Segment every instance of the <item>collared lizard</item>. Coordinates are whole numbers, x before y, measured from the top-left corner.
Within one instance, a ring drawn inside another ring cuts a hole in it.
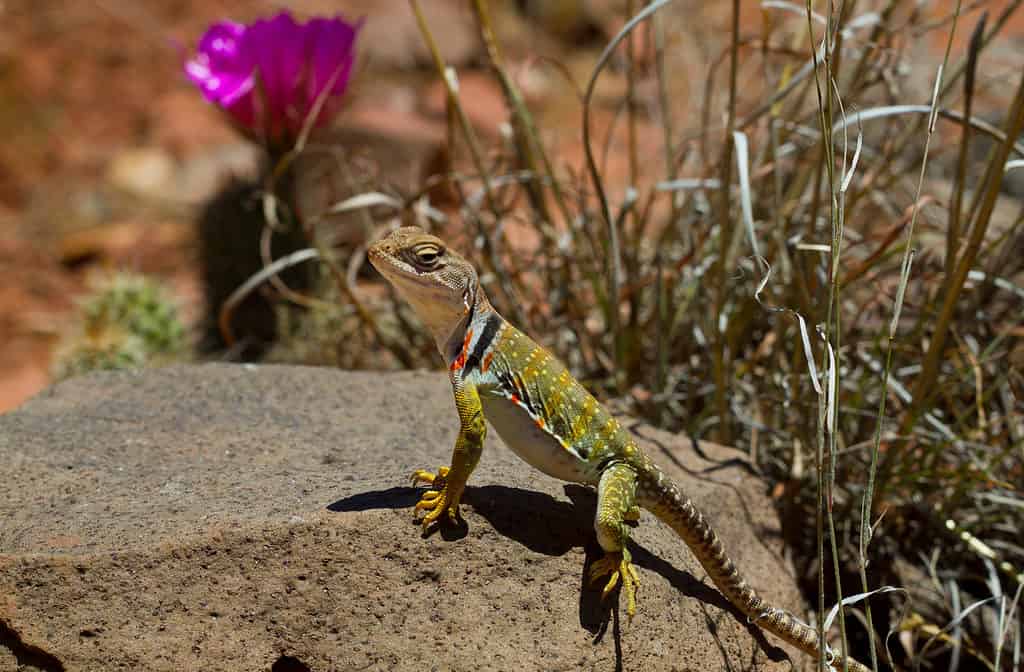
[[[413,308],[432,335],[448,367],[460,424],[450,466],[433,471],[416,470],[411,479],[431,486],[416,505],[416,512],[426,511],[422,523],[425,531],[433,522],[459,519],[459,504],[467,482],[481,456],[486,429],[485,416],[512,450],[533,467],[558,479],[597,487],[598,497],[594,528],[605,556],[592,564],[589,577],[592,583],[607,575],[601,598],[605,598],[620,584],[626,598],[626,615],[634,616],[639,578],[627,546],[630,526],[638,520],[641,508],[647,509],[683,538],[718,589],[754,623],[813,656],[819,655],[817,631],[784,610],[767,604],[743,578],[707,519],[681,489],[644,453],[629,433],[568,371],[560,361],[504,319],[491,306],[473,266],[440,239],[416,227],[404,227],[372,245],[367,252],[371,263]],[[848,658],[849,670],[867,672],[868,668]]]

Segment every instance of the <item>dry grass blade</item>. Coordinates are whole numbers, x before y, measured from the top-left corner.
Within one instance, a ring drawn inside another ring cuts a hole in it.
[[[572,218],[567,202],[539,136],[534,122],[520,92],[506,72],[485,0],[473,0],[473,6],[493,72],[501,85],[507,104],[511,111],[518,149],[526,169],[530,174],[538,176],[543,175],[551,190],[564,222],[571,222]],[[547,225],[550,219],[542,190],[530,188],[531,204],[542,217],[541,231],[547,238],[550,244],[555,236]],[[529,183],[529,187],[539,187],[539,183]]]
[[[753,209],[749,173],[748,143],[746,134],[741,131],[735,131],[733,134],[740,191],[741,209],[748,239],[751,246],[752,254],[757,257],[762,257],[754,230]]]
[[[219,314],[219,328],[226,344],[230,347],[236,342],[231,327],[231,317],[235,309],[254,289],[273,276],[292,266],[320,257],[319,250],[310,248],[297,251],[284,257],[278,259],[263,268],[235,290],[222,305]]]
[[[1000,186],[1006,163],[1013,144],[1010,140],[1019,136],[1024,126],[1024,76],[1022,76],[1004,127],[1005,141],[993,148],[983,182],[983,189],[979,192],[980,204],[975,208],[970,237],[945,291],[935,329],[913,392],[914,401],[903,422],[903,430],[906,434],[926,408],[934,392],[934,385],[949,329],[968,274],[972,267],[986,235],[1000,190]]]
[[[971,126],[963,126],[955,179],[955,190],[949,210],[949,223],[947,235],[945,267],[945,278],[952,278],[956,256],[959,248],[963,198],[966,187],[967,164],[971,135]],[[964,81],[964,105],[963,116],[966,120],[971,118],[975,88],[975,78],[981,46],[980,44],[989,12],[983,11],[969,42]]]
[[[378,192],[366,192],[348,198],[332,205],[312,218],[313,221],[319,221],[333,215],[355,210],[380,206],[385,206],[397,211],[405,207],[403,202],[392,196]]]
[[[427,45],[437,71],[445,87],[448,105],[448,109],[454,112],[461,132],[469,149],[473,164],[482,181],[487,205],[496,221],[500,219],[501,214],[491,182],[490,171],[486,168],[479,142],[467,115],[459,100],[457,76],[454,70],[447,67],[423,13],[417,0],[409,0],[421,33]],[[498,279],[498,283],[506,297],[505,308],[510,316],[520,322],[525,322],[510,276],[501,257],[496,250],[496,245],[491,234],[477,217],[473,217],[477,224],[485,258]]]
[[[930,647],[937,641],[939,641],[946,632],[957,627],[976,609],[995,600],[992,596],[975,602],[958,613],[955,616],[949,623],[931,636],[922,647],[921,650],[914,658],[913,664],[915,671],[920,670],[925,655]],[[994,671],[998,668],[992,667]]]
[[[917,115],[928,116],[929,124],[933,123],[935,118],[941,118],[967,126],[974,130],[982,132],[998,142],[1003,143],[1008,139],[1004,131],[980,118],[967,116],[958,112],[941,108],[934,105],[919,105],[905,104],[874,107],[859,111],[857,117],[858,122],[869,121],[903,115]],[[1024,143],[1011,142],[1012,151],[1024,157]],[[845,128],[850,122],[844,119],[832,127],[833,134]]]
[[[600,203],[601,212],[606,224],[610,225],[612,220],[602,178],[595,162],[592,148],[590,114],[592,99],[598,78],[618,46],[633,30],[662,7],[673,0],[655,0],[629,20],[610,42],[605,46],[594,67],[584,93],[583,102],[582,131],[585,156],[592,181]]]
[[[611,270],[608,274],[608,299],[606,313],[606,322],[614,343],[615,360],[613,364],[616,373],[615,380],[619,387],[623,381],[622,374],[625,370],[623,334],[620,326],[619,305],[621,278],[618,271],[622,263],[621,243],[617,221],[612,217],[602,178],[594,157],[591,142],[591,131],[590,114],[592,99],[598,78],[617,47],[639,25],[671,0],[655,0],[628,21],[615,37],[607,44],[594,67],[584,93],[582,126],[584,153],[593,186],[598,197],[601,213],[608,235],[607,268]]]

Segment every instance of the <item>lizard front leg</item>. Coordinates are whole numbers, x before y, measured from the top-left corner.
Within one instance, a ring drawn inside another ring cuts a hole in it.
[[[431,486],[423,495],[415,507],[417,514],[421,509],[427,512],[421,521],[425,531],[433,523],[446,514],[451,522],[457,522],[459,515],[459,503],[469,477],[479,461],[486,432],[486,425],[480,400],[475,386],[454,376],[452,380],[455,402],[460,420],[460,430],[455,444],[450,467],[440,467],[437,474],[418,469],[412,476],[413,483],[425,482]]]
[[[631,560],[631,555],[626,547],[629,537],[629,523],[639,520],[639,508],[636,502],[636,473],[633,468],[625,464],[617,463],[606,468],[601,475],[598,487],[598,502],[595,520],[595,527],[599,543],[605,552],[605,556],[592,564],[589,577],[593,584],[606,575],[610,575],[602,592],[602,599],[606,598],[620,582],[627,599],[626,613],[631,619],[636,610],[636,589],[639,584],[639,578]]]

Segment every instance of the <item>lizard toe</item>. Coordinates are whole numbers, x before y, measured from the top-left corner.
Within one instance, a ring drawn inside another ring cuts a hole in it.
[[[424,483],[428,485],[434,486],[439,489],[443,487],[449,472],[449,467],[439,467],[437,474],[421,469],[414,471],[410,478],[414,486],[420,483]]]
[[[594,562],[590,569],[589,577],[591,584],[597,583],[603,576],[608,575],[608,579],[602,591],[602,600],[607,599],[608,595],[621,583],[621,589],[625,594],[627,603],[626,608],[627,615],[630,619],[636,614],[636,590],[640,583],[638,574],[632,563],[629,552],[624,549],[620,552],[607,553],[603,558]]]
[[[597,584],[602,577],[609,574],[617,574],[619,561],[617,557],[618,553],[609,553],[600,559],[593,562],[589,571],[589,581],[591,585]]]

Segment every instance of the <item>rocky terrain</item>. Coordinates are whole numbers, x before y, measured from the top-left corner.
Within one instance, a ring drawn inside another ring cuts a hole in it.
[[[681,541],[645,513],[635,537],[634,556],[642,579],[637,617],[629,623],[616,604],[602,605],[597,592],[584,584],[585,567],[600,556],[591,525],[596,496],[584,488],[560,483],[529,468],[492,436],[462,506],[467,526],[422,537],[411,513],[419,491],[407,485],[412,469],[446,464],[457,427],[447,382],[440,373],[355,373],[299,367],[204,365],[82,377],[59,384],[0,419],[0,460],[5,466],[0,495],[0,670],[721,670],[786,670],[807,660],[761,635],[725,603]],[[789,566],[779,558],[778,519],[742,454],[729,448],[690,441],[637,424],[632,429],[712,518],[741,567],[768,598],[803,613]]]

